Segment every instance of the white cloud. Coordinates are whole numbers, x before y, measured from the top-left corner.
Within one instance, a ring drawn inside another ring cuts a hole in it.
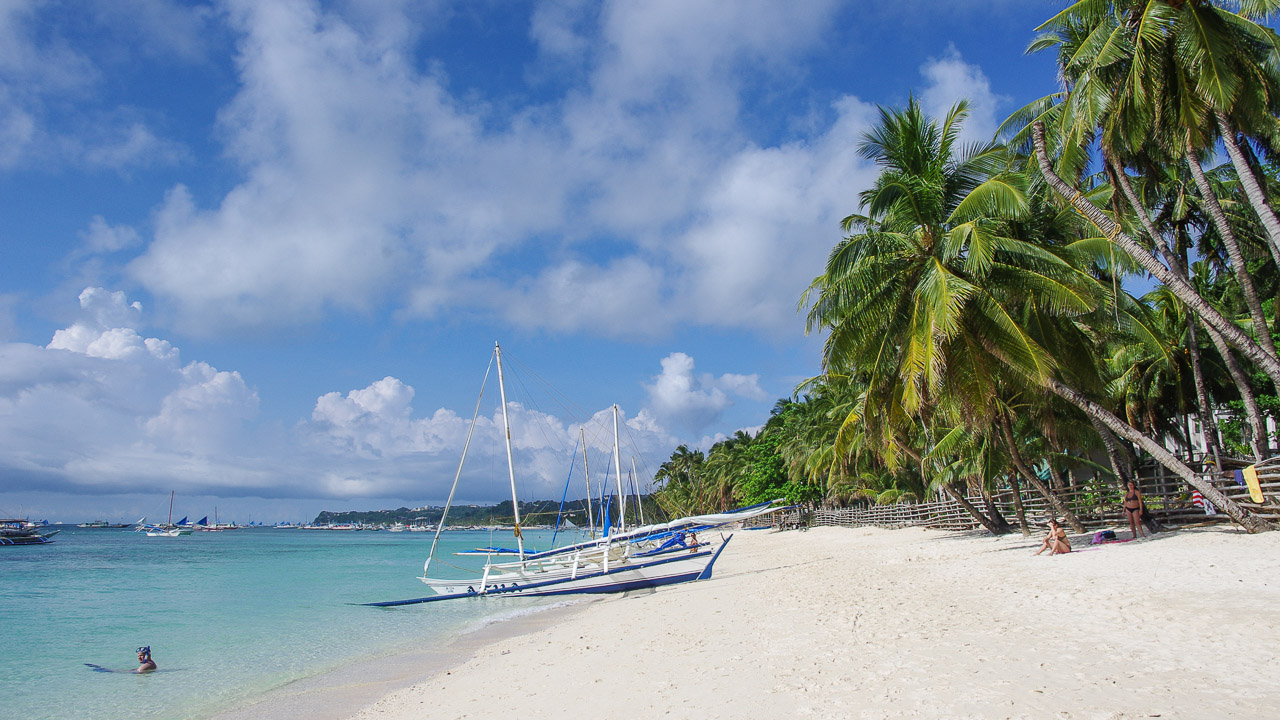
[[[693,436],[716,421],[734,402],[733,396],[759,401],[769,397],[758,385],[758,375],[725,374],[718,377],[708,374],[694,376],[694,359],[682,352],[673,352],[661,361],[662,373],[654,378],[654,382],[645,386],[651,409],[661,424],[679,428]]]
[[[837,104],[835,124],[782,147],[756,147],[745,138],[738,97],[765,80],[783,83],[834,13],[832,1],[785,8],[769,2],[548,4],[535,9],[529,31],[544,64],[575,62],[569,89],[560,97],[497,116],[489,105],[449,94],[446,66],[414,63],[412,36],[363,29],[411,23],[400,5],[362,9],[360,17],[297,0],[271,3],[232,2],[230,17],[239,39],[240,92],[220,116],[228,151],[245,169],[245,180],[212,207],[201,207],[184,187],[175,187],[157,212],[155,239],[129,269],[133,277],[174,310],[180,326],[193,333],[312,322],[332,308],[362,313],[388,303],[424,317],[461,309],[496,315],[519,326],[625,335],[659,335],[683,324],[742,327],[770,332],[795,331],[795,300],[838,235],[838,221],[869,169],[855,157],[850,140],[869,116],[853,98]]]
[[[1002,107],[1010,102],[1010,98],[994,93],[980,67],[965,63],[959,52],[954,46],[949,46],[941,58],[931,59],[921,67],[921,73],[929,83],[921,93],[920,100],[921,106],[928,114],[941,121],[953,105],[961,99],[968,99],[970,115],[962,127],[960,138],[967,143],[989,141],[994,135]]]
[[[157,137],[150,129],[139,121],[106,128],[94,142],[82,151],[83,160],[86,164],[120,171],[153,164],[174,164],[186,155],[185,148],[180,144]]]
[[[438,501],[447,495],[471,427],[470,417],[442,407],[424,414],[415,410],[415,389],[391,375],[345,392],[329,392],[318,397],[309,416],[286,428],[258,420],[259,392],[236,370],[220,370],[203,361],[184,361],[179,350],[164,339],[142,336],[143,308],[123,293],[88,287],[80,296],[81,318],[56,332],[48,346],[0,342],[0,492],[65,492],[100,494],[177,492],[272,498],[420,498]],[[618,423],[624,475],[635,457],[643,484],[680,436],[673,427],[693,438],[737,400],[767,400],[755,374],[695,374],[692,357],[674,352],[662,361],[662,372],[647,389],[650,403],[632,415],[619,409]],[[520,496],[551,497],[562,491],[571,465],[580,462],[580,440],[585,439],[597,491],[606,477],[615,482],[613,408],[603,408],[584,417],[563,417],[538,409],[538,405],[562,407],[563,397],[550,392],[546,398],[508,399],[510,436]],[[460,497],[493,500],[508,495],[504,421],[492,380],[472,434]],[[526,394],[530,383],[516,382]]]
[[[61,24],[49,21],[49,14],[68,12],[63,6],[33,0],[14,0],[0,4],[0,169],[63,163],[125,171],[134,166],[173,162],[185,153],[179,144],[159,138],[128,106],[104,106],[99,97],[105,76],[97,61],[60,34]],[[207,9],[189,8],[162,0],[129,0],[142,14],[98,12],[83,15],[92,24],[112,17],[114,22],[92,28],[110,39],[118,29],[133,31],[149,27],[154,31],[146,40],[133,45],[168,58],[178,51],[178,37],[200,37],[198,32],[186,32],[180,18],[207,15]],[[163,19],[163,33],[151,21]],[[102,7],[121,5],[103,2]]]
[[[141,242],[141,238],[135,229],[126,225],[111,226],[101,215],[95,215],[90,222],[89,228],[81,233],[81,237],[84,241],[86,249],[92,253],[110,253],[136,246]]]

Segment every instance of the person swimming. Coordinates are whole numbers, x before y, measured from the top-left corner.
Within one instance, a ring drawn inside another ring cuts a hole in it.
[[[153,672],[157,669],[157,665],[151,655],[151,650],[149,646],[138,647],[137,654],[138,660],[140,664],[135,672],[141,674]]]

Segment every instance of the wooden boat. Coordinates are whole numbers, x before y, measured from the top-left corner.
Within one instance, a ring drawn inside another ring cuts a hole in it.
[[[34,545],[52,543],[52,536],[58,534],[59,530],[39,532],[44,525],[34,523],[26,519],[6,518],[0,518],[0,546]]]
[[[455,492],[476,420],[472,421],[457,474],[420,578],[433,592],[432,596],[398,601],[367,603],[372,606],[386,607],[481,596],[541,596],[567,594],[610,593],[708,579],[715,562],[733,535],[698,542],[693,534],[776,510],[772,502],[720,516],[693,517],[627,531],[622,528],[615,532],[606,526],[604,537],[537,553],[528,552],[523,545],[500,347],[495,343],[494,357],[497,367],[513,505],[516,549],[491,552],[480,574],[462,578],[444,578],[428,576]],[[621,484],[617,409],[614,405],[614,463],[621,502],[620,521],[624,523],[626,495]],[[501,559],[514,554],[514,560]]]

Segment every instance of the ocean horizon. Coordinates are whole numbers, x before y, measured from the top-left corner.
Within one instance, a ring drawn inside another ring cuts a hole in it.
[[[556,604],[552,599],[482,599],[423,604],[393,609],[366,607],[359,603],[427,596],[431,592],[418,580],[431,543],[432,533],[353,532],[262,528],[197,533],[179,538],[152,538],[128,530],[63,527],[51,545],[0,548],[0,625],[6,628],[9,651],[0,656],[0,668],[10,692],[5,704],[10,715],[29,719],[83,717],[111,720],[134,718],[206,718],[250,702],[292,682],[379,657],[412,650],[443,650],[462,636],[486,625]],[[483,557],[455,557],[457,551],[510,542],[509,532],[444,531],[432,574],[464,571],[483,565]],[[149,675],[132,675],[138,646],[150,646],[160,671]],[[549,546],[551,531],[526,531],[526,542],[533,547]]]

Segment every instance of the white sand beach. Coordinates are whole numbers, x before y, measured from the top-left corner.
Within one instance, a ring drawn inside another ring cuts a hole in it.
[[[599,600],[563,615],[553,625],[479,647],[469,659],[411,687],[391,693],[354,716],[358,720],[407,720],[411,718],[562,718],[571,713],[621,718],[1143,718],[1280,717],[1280,533],[1250,536],[1222,526],[1161,534],[1150,540],[1090,547],[1082,537],[1071,555],[1031,557],[1035,544],[1019,536],[999,538],[936,531],[820,528],[805,532],[738,532],[709,581]]]

